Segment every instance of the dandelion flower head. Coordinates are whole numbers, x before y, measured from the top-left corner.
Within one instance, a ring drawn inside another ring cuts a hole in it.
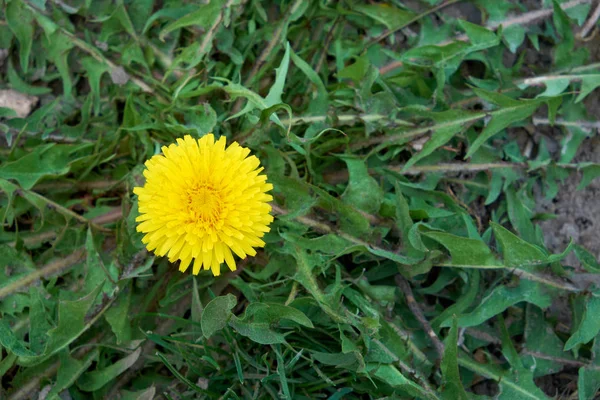
[[[208,134],[197,140],[188,135],[169,146],[162,146],[162,154],[155,155],[145,163],[144,175],[146,179],[144,186],[133,188],[138,198],[139,211],[137,231],[145,234],[142,240],[149,251],[153,251],[160,256],[168,255],[169,261],[180,260],[180,271],[185,272],[193,261],[193,274],[198,274],[201,269],[210,270],[216,276],[220,274],[220,266],[224,261],[233,272],[236,268],[233,252],[242,259],[256,254],[255,248],[263,247],[266,243],[261,239],[268,230],[273,218],[270,214],[272,196],[266,193],[274,188],[267,180],[257,156],[249,156],[250,150],[235,142],[227,147],[223,135],[216,142],[213,134]]]

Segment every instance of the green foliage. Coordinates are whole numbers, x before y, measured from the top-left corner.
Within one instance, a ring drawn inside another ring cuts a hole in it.
[[[577,32],[592,12],[588,4],[542,1],[550,13],[528,8],[533,2],[475,0],[463,8],[451,1],[392,2],[262,1],[214,0],[200,2],[140,0],[62,2],[7,0],[0,2],[0,89],[8,98],[0,109],[0,322],[0,398],[103,398],[364,399],[468,399],[472,398],[547,399],[558,393],[590,400],[598,397],[600,377],[599,266],[597,248],[586,248],[581,236],[543,230],[540,222],[551,218],[545,206],[560,199],[566,181],[583,193],[593,193],[600,170],[598,159],[583,157],[597,128],[600,75],[595,38],[580,40]],[[275,220],[257,257],[238,262],[239,270],[216,278],[204,270],[196,277],[177,272],[177,264],[147,252],[135,227],[139,207],[131,189],[144,183],[143,162],[186,133],[198,138],[210,132],[244,145],[260,158],[273,188]],[[411,293],[396,285],[396,277],[408,282]]]

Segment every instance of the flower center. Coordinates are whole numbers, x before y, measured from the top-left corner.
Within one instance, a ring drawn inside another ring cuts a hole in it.
[[[188,209],[195,220],[211,226],[219,220],[222,208],[222,201],[220,192],[211,187],[203,185],[191,188],[187,191],[188,203]]]

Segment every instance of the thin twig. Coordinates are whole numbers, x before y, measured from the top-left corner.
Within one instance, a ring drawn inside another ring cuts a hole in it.
[[[579,293],[583,290],[567,282],[561,281],[554,277],[546,274],[528,272],[517,268],[510,269],[510,271],[521,278],[524,279],[537,282],[552,287],[563,290],[569,292]]]
[[[593,12],[591,13],[581,29],[576,36],[580,39],[585,40],[592,29],[596,26],[597,22],[600,17],[600,1],[596,1],[596,6]]]
[[[403,120],[392,118],[388,115],[378,114],[343,114],[334,116],[324,115],[304,116],[296,117],[289,119],[282,119],[281,121],[284,125],[311,124],[317,122],[325,122],[329,117],[341,125],[349,124],[353,124],[360,121],[367,122],[374,122],[382,120],[387,121],[395,125],[402,126],[414,126],[414,124]]]
[[[10,283],[6,286],[0,288],[0,299],[19,291],[27,287],[43,277],[46,278],[65,270],[71,267],[80,261],[83,257],[85,253],[83,249],[78,249],[70,255],[64,258],[60,258],[45,265],[41,268],[15,281]]]
[[[391,71],[404,65],[404,61],[395,60],[385,65],[379,69],[379,73],[380,75],[384,75]]]
[[[111,230],[103,227],[99,225],[79,214],[65,207],[42,195],[33,191],[25,190],[18,191],[23,195],[27,195],[35,198],[46,204],[47,207],[54,209],[59,213],[68,218],[73,218],[83,224],[88,224],[98,231],[105,232],[111,232]]]
[[[527,78],[522,80],[522,85],[533,86],[546,86],[547,82],[550,82],[556,80],[560,80],[567,79],[574,82],[577,81],[581,81],[583,76],[581,75],[574,75],[566,74],[564,75],[546,75],[535,77]]]
[[[214,36],[223,20],[224,14],[226,10],[230,8],[234,0],[228,0],[224,6],[222,7],[221,11],[211,27],[205,34],[203,39],[197,52],[199,57],[203,57],[212,43]]]
[[[385,353],[397,363],[401,370],[410,376],[414,376],[427,392],[431,394],[435,394],[435,390],[431,386],[425,377],[424,377],[416,370],[401,360],[383,343],[377,339],[373,339],[373,343],[377,344],[380,348]]]
[[[410,285],[402,275],[398,274],[395,277],[396,283],[404,295],[408,306],[411,311],[431,340],[440,359],[444,356],[444,346],[432,328],[415,299]]]
[[[540,82],[549,81],[558,79],[562,77],[560,74],[569,74],[574,75],[583,72],[600,69],[600,62],[595,63],[578,66],[573,68],[563,69],[543,75],[537,77],[539,83]],[[513,81],[514,84],[518,86],[524,83],[528,78],[523,78]]]
[[[99,225],[105,225],[113,223],[121,219],[122,217],[122,209],[119,207],[115,207],[106,213],[95,217],[89,220],[92,222]],[[48,231],[33,235],[23,238],[23,241],[26,246],[31,246],[51,240],[57,237],[57,233],[54,231]],[[7,244],[13,248],[16,244],[16,240]]]
[[[288,18],[300,7],[305,0],[296,0],[288,10],[285,14],[283,19],[276,29],[273,33],[272,37],[268,44],[262,52],[257,60],[256,60],[250,73],[244,82],[244,86],[249,86],[253,79],[265,62],[267,58],[271,55],[274,48],[279,41],[284,28],[287,23]]]
[[[562,364],[571,366],[579,368],[582,367],[587,367],[594,370],[600,370],[600,367],[591,365],[588,363],[576,360],[572,360],[541,353],[528,350],[524,349],[521,354],[533,356],[533,357],[545,360],[547,360]]]
[[[340,19],[340,17],[336,17],[327,35],[317,63],[315,67],[315,71],[318,75],[324,61],[335,30]]]
[[[105,180],[101,181],[79,182],[51,182],[39,184],[33,187],[37,191],[60,190],[70,189],[74,189],[86,191],[91,190],[108,190],[116,187],[123,183],[123,181],[115,180]]]
[[[479,340],[486,341],[496,344],[501,344],[501,340],[498,338],[486,332],[478,330],[474,328],[467,328],[466,331],[467,334]]]
[[[585,129],[600,129],[600,121],[584,121],[580,120],[574,121],[569,121],[562,119],[557,119],[554,122],[555,125],[571,127],[577,127]],[[543,118],[533,117],[533,124],[537,126],[538,125],[551,125],[551,121],[547,118]]]
[[[485,171],[495,169],[520,169],[527,168],[527,163],[521,163],[500,162],[492,163],[485,163],[479,164],[455,162],[456,163],[441,163],[433,165],[412,166],[405,170],[404,164],[396,165],[388,165],[385,169],[404,175],[418,175],[423,173],[448,172],[472,172]],[[324,181],[330,184],[337,184],[348,181],[349,174],[347,170],[343,169],[330,173],[323,174]],[[369,173],[376,173],[376,170],[370,169]]]
[[[97,224],[104,225],[113,223],[119,220],[123,217],[123,211],[121,207],[116,207],[105,213],[93,218],[92,221]]]

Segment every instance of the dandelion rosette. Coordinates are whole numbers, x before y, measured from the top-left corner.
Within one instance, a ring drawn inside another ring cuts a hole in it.
[[[224,261],[232,272],[237,267],[232,253],[243,259],[248,255],[255,256],[256,248],[265,246],[262,236],[270,230],[269,226],[273,219],[269,202],[274,198],[266,193],[274,187],[268,182],[257,156],[249,156],[250,150],[234,142],[227,148],[224,136],[215,141],[213,134],[207,134],[197,141],[188,135],[169,146],[162,146],[162,154],[155,155],[145,163],[144,175],[146,179],[144,186],[133,188],[138,198],[139,211],[137,231],[145,234],[142,240],[149,251],[153,251],[160,256],[168,255],[169,261],[180,260],[180,271],[185,272],[194,259],[193,274],[198,274],[202,267],[206,270],[210,269],[215,276],[219,276],[221,265]]]

